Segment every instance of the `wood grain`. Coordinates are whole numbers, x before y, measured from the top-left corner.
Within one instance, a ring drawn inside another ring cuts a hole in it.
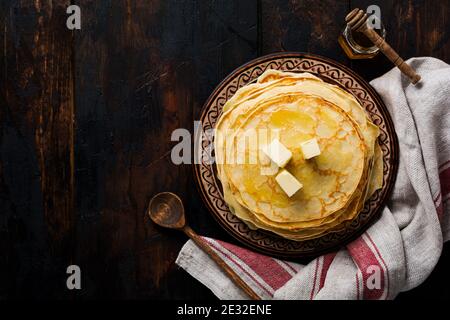
[[[450,12],[450,1],[440,1],[438,5],[436,2],[430,1],[390,0],[376,1],[381,10],[381,18],[386,29],[386,40],[402,57],[405,60],[415,56],[432,56],[443,60],[448,63],[450,60],[450,21],[448,18],[448,12]],[[355,60],[351,61],[351,68],[363,75],[369,80],[378,77],[393,68],[393,66],[384,55],[379,54],[374,59],[357,61]],[[370,0],[351,0],[351,9],[356,7],[365,8],[370,5],[375,3]]]
[[[279,51],[296,51],[321,55],[334,59],[344,64],[348,64],[345,55],[339,46],[337,39],[343,28],[346,15],[348,11],[349,5],[348,1],[338,1],[326,0],[322,1],[308,0],[297,0],[283,1],[261,0],[261,36],[260,40],[261,50],[260,54],[266,54]]]
[[[65,24],[65,9],[69,1],[56,1],[51,5],[37,1],[20,4],[13,1],[2,1],[2,36],[1,83],[0,144],[1,148],[0,177],[1,200],[0,211],[0,245],[2,253],[0,257],[0,296],[32,296],[65,297],[70,293],[59,283],[72,259],[75,214],[73,209],[74,185],[74,133],[73,118],[74,112],[72,46],[72,34],[60,26]]]
[[[201,234],[231,240],[214,221],[202,203],[194,185],[191,167],[170,164],[170,132],[178,126],[193,130],[193,120],[199,117],[201,107],[215,86],[232,70],[256,56],[282,50],[301,51],[323,55],[350,66],[368,81],[393,67],[382,55],[370,61],[348,61],[337,43],[337,37],[343,26],[345,14],[353,7],[367,7],[371,0],[333,1],[291,0],[287,1],[249,0],[194,1],[190,0],[107,1],[77,0],[82,12],[82,29],[71,32],[65,27],[67,0],[41,1],[21,1],[5,0],[0,3],[0,187],[0,298],[28,297],[37,298],[214,298],[210,292],[183,271],[176,268],[173,262],[186,237],[154,227],[145,217],[145,206],[152,195],[160,191],[175,191],[184,199],[189,224]],[[431,55],[450,63],[449,9],[450,0],[436,2],[430,1],[378,0],[387,29],[387,41],[404,57]],[[83,276],[82,291],[71,292],[66,289],[66,267],[72,263],[80,265]],[[425,296],[433,297],[445,292],[440,284],[446,276],[443,271],[434,281],[436,290],[427,289]],[[444,254],[443,263],[448,266],[450,260]]]
[[[214,225],[211,218],[204,214],[197,199],[190,165],[176,166],[170,162],[171,134],[175,128],[186,128],[191,131],[204,98],[228,72],[256,54],[256,11],[252,9],[256,4],[224,1],[212,2],[173,1],[113,2],[106,6],[97,2],[85,1],[80,4],[84,9],[84,31],[76,35],[75,44],[77,118],[76,149],[77,175],[77,211],[80,215],[77,224],[77,251],[75,256],[89,275],[89,296],[126,297],[132,298],[165,296],[172,297],[201,294],[206,291],[194,280],[182,281],[175,287],[168,288],[168,275],[176,282],[182,271],[177,271],[173,263],[185,237],[161,231],[148,221],[145,210],[151,197],[157,192],[172,191],[180,195],[186,203],[188,221],[205,235],[204,225]]]

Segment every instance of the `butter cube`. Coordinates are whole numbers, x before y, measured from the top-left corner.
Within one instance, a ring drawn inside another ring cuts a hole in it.
[[[278,173],[279,169],[278,165],[276,165],[273,161],[269,160],[270,161],[269,165],[265,165],[260,167],[260,174],[264,176],[272,176]]]
[[[259,150],[259,163],[263,166],[267,166],[271,164],[272,162],[272,161],[266,154],[266,153],[262,150],[266,148],[264,147]]]
[[[289,198],[304,186],[291,174],[287,171],[283,169],[275,178],[275,179],[279,185],[288,196]]]
[[[284,167],[289,161],[292,157],[292,155],[291,151],[284,146],[278,139],[274,139],[270,144],[262,148],[262,151],[276,164],[280,167]]]
[[[277,164],[276,164],[263,152],[261,147],[259,154],[259,162],[261,166],[260,169],[260,174],[264,176],[272,176],[278,173],[279,168]]]
[[[320,155],[321,153],[319,146],[316,139],[314,138],[312,139],[311,139],[300,144],[301,148],[301,149],[305,159],[309,159],[314,157]]]

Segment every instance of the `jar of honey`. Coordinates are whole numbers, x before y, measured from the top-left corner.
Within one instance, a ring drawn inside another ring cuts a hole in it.
[[[350,59],[369,59],[374,57],[379,53],[379,48],[374,45],[362,32],[355,31],[350,29],[348,25],[346,26],[341,34],[338,39],[340,45],[346,54]],[[387,32],[380,20],[377,24],[380,28],[373,28],[384,40]],[[369,23],[369,20],[366,22]]]

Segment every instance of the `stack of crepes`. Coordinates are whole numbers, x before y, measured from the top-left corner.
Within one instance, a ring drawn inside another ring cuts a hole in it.
[[[218,176],[222,183],[224,198],[232,212],[250,227],[268,230],[285,238],[300,241],[314,238],[343,229],[344,222],[355,218],[364,206],[365,201],[378,189],[382,187],[383,170],[382,153],[377,141],[379,130],[371,121],[355,97],[338,86],[332,85],[309,73],[297,73],[268,70],[259,77],[256,82],[240,88],[226,104],[216,126],[214,146]],[[274,179],[279,169],[261,155],[261,146],[275,137],[292,152],[292,158],[284,168],[303,184],[302,188],[289,198]],[[318,142],[321,152],[319,156],[306,160],[300,149],[301,143],[314,138]]]

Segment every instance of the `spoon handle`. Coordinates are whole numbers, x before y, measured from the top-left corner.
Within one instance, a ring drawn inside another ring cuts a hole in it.
[[[406,64],[402,58],[398,54],[385,40],[385,39],[380,36],[372,29],[366,27],[363,31],[366,36],[380,49],[391,62],[399,68],[402,73],[408,77],[413,85],[419,82],[421,78],[410,65]]]
[[[249,297],[254,300],[262,300],[253,290],[253,289],[248,286],[232,268],[228,266],[213,249],[199,236],[188,226],[186,226],[182,229],[185,234],[189,237],[205,252],[210,256],[213,260],[230,278],[233,282],[245,292],[246,292]]]

